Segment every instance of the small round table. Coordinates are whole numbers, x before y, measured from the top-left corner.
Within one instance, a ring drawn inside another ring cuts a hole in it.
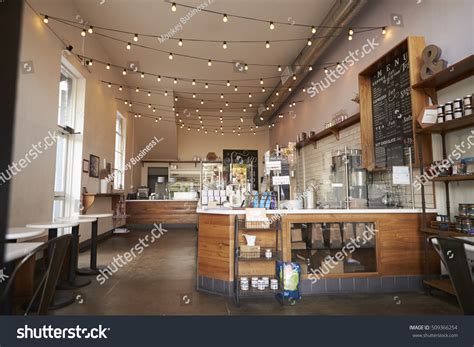
[[[9,227],[8,229],[7,227],[7,232],[5,238],[8,244],[9,243],[14,243],[18,240],[23,239],[36,237],[42,235],[45,231],[45,229],[43,228],[34,229],[26,227]]]
[[[58,288],[63,290],[80,288],[89,285],[91,282],[91,280],[81,277],[76,277],[76,271],[78,271],[78,260],[79,238],[79,230],[80,224],[96,222],[97,218],[89,218],[67,217],[62,218],[58,218],[57,221],[61,222],[72,223],[78,223],[78,226],[72,227],[72,231],[71,250],[68,264],[68,268],[67,281],[60,281],[58,284]]]
[[[80,224],[76,221],[72,222],[61,222],[56,222],[32,223],[25,226],[28,228],[38,229],[39,228],[48,229],[48,240],[55,239],[58,235],[58,228],[73,228],[78,226]],[[50,305],[50,309],[56,309],[64,307],[74,303],[75,299],[73,293],[69,291],[56,291],[53,299]],[[53,250],[49,250],[50,254]]]
[[[101,214],[94,214],[80,215],[79,219],[85,218],[86,219],[93,218],[97,219],[92,223],[91,235],[91,239],[90,262],[90,268],[82,268],[77,271],[78,275],[88,276],[93,275],[97,275],[100,273],[100,269],[97,266],[97,255],[98,233],[98,220],[102,218],[108,218],[114,215],[110,213],[103,213]]]

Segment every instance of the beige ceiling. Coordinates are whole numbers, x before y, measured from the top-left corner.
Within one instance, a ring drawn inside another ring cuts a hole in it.
[[[205,89],[203,85],[192,86],[191,83],[181,82],[174,84],[170,79],[157,82],[155,78],[147,77],[143,79],[138,75],[126,75],[126,83],[131,86],[139,86],[142,90],[159,89],[175,92],[179,99],[175,106],[181,110],[188,109],[194,114],[196,108],[214,108],[215,112],[201,110],[201,114],[219,115],[219,108],[225,109],[224,100],[229,102],[229,108],[247,108],[247,114],[239,110],[233,112],[225,111],[221,115],[234,119],[225,124],[239,124],[237,116],[244,115],[246,124],[252,124],[251,119],[258,105],[266,100],[279,79],[265,80],[266,93],[262,93],[259,81],[233,81],[245,79],[257,79],[279,75],[276,67],[250,67],[246,73],[236,73],[231,64],[213,63],[213,67],[208,67],[206,62],[177,56],[171,61],[166,54],[135,47],[128,51],[123,43],[97,36],[112,63],[123,66],[129,61],[139,61],[141,71],[192,79],[213,80],[220,79],[231,80],[232,86],[228,87],[222,82],[209,82],[224,84]],[[307,38],[311,36],[310,29],[291,25],[287,26],[277,25],[275,30],[270,30],[268,24],[230,17],[228,22],[224,23],[221,16],[202,12],[192,17],[174,37],[184,39],[188,38],[209,39],[222,41],[237,40],[269,40],[271,46],[268,50],[263,43],[230,43],[225,51],[220,43],[184,42],[183,47],[178,46],[177,41],[171,40],[161,43],[157,39],[140,37],[139,43],[167,51],[214,59],[243,61],[249,63],[278,64],[284,65],[292,62],[304,46],[306,41],[272,43],[272,40],[295,38]],[[164,34],[179,23],[180,18],[186,15],[190,10],[179,6],[176,12],[172,12],[170,4],[162,0],[70,0],[78,15],[93,25],[120,29],[126,31],[159,35]],[[295,22],[316,25],[320,23],[336,0],[221,0],[213,0],[207,9],[215,11],[291,23]],[[170,96],[154,95],[150,98],[133,93],[134,100],[168,105]],[[48,1],[37,1],[36,3],[40,12],[48,12]],[[209,0],[180,0],[183,4],[197,6]],[[108,33],[113,36],[133,43],[131,36],[126,34]],[[182,92],[194,92],[198,95],[195,100]],[[200,99],[217,100],[200,105]],[[221,100],[219,93],[232,93]],[[239,87],[238,94],[234,94],[234,84]],[[253,110],[248,107],[249,101],[253,103]],[[248,97],[248,92],[252,92],[252,99]],[[215,123],[219,124],[219,119],[214,118]],[[243,102],[238,105],[231,102]],[[201,93],[218,93],[214,95]]]

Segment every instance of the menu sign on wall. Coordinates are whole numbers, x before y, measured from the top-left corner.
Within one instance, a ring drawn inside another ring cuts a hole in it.
[[[372,103],[372,109],[374,140],[375,162],[377,167],[383,167],[400,166],[405,165],[404,159],[409,147],[413,151],[413,130],[410,75],[407,49],[405,48],[401,53],[395,56],[391,61],[375,71],[371,77]],[[414,158],[413,152],[411,157]]]

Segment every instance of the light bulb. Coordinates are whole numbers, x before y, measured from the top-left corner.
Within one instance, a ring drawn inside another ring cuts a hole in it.
[[[312,26],[311,33],[314,34],[316,33],[316,27]]]
[[[176,4],[177,3],[172,3],[172,4],[171,8],[172,12],[176,12],[177,9]]]
[[[223,43],[223,49],[227,49],[227,43],[225,40]]]
[[[208,62],[208,66],[212,66],[212,62],[209,58]]]
[[[127,75],[127,72],[125,68],[122,73],[123,75]]]
[[[288,91],[291,92],[292,90],[291,86],[290,88],[289,86]]]
[[[354,34],[354,32],[352,28],[351,27],[348,31],[348,35],[350,35],[350,36]]]
[[[141,76],[141,78],[145,78],[145,75],[142,71]]]
[[[338,61],[337,63],[337,67],[338,69],[341,65]]]
[[[261,116],[260,115],[260,120],[263,121],[265,119]]]
[[[196,94],[194,92],[192,95],[193,98],[196,98]]]
[[[313,45],[312,44],[312,43],[311,39],[308,39],[307,44],[309,46]]]
[[[220,98],[223,99],[224,97],[224,96],[221,92]]]
[[[264,81],[262,77],[260,80],[260,84],[263,85],[264,83]]]
[[[151,92],[149,91],[147,95],[150,97],[151,96]],[[151,108],[151,104],[150,107],[148,108]]]
[[[267,90],[263,87],[262,90],[263,93]]]
[[[167,96],[168,94],[166,90],[164,93],[164,96]]]
[[[274,30],[275,26],[273,22],[270,22],[270,30]]]
[[[111,88],[112,86],[112,84],[110,83],[108,83],[108,88]]]
[[[252,98],[252,94],[250,92],[248,96],[250,98]]]
[[[133,38],[134,43],[135,42],[138,42],[138,34],[135,34]]]
[[[119,86],[119,91],[122,91],[123,89],[123,87],[121,86]]]
[[[223,22],[227,23],[228,22],[228,18],[226,14],[224,14],[223,17]]]
[[[153,108],[152,112],[155,113],[156,112],[156,108]]]
[[[234,128],[233,131],[234,134],[236,132]]]
[[[313,70],[312,66],[309,66],[308,69],[308,71],[312,71]]]
[[[107,64],[106,67],[107,70],[110,70],[111,66],[110,68],[110,64]]]
[[[226,84],[229,88],[230,86],[230,82],[231,81],[227,80]]]
[[[86,36],[86,31],[84,28],[81,33],[81,36],[84,37]]]
[[[178,97],[175,97],[174,100],[176,103],[178,101]]]
[[[140,91],[138,87],[137,87],[135,91],[138,93]]]
[[[171,53],[169,53],[169,60],[173,60],[173,54]]]
[[[294,81],[295,79],[296,81],[297,77],[294,73],[292,77]]]
[[[157,79],[158,82],[161,82],[161,76],[158,76]]]
[[[227,102],[225,102],[225,106],[228,107],[229,105],[229,103]]]
[[[220,107],[219,112],[222,113],[223,111],[222,107],[221,109]],[[222,121],[222,118],[221,119]]]
[[[245,64],[244,67],[245,70],[248,70],[249,68],[247,64]]]
[[[209,87],[208,83],[205,83],[205,88],[208,89]]]
[[[93,34],[94,30],[93,32],[93,28],[91,25],[88,30],[89,35],[90,34]]]
[[[279,92],[278,91],[274,94],[277,96],[279,96]]]
[[[382,30],[382,35],[384,35],[388,32],[387,31],[386,27],[383,27]]]
[[[243,116],[242,118],[241,116],[240,120],[243,124],[244,121]]]
[[[238,87],[236,85],[234,88],[234,91],[238,92],[236,91],[238,91]]]
[[[202,106],[204,104],[204,100],[201,99],[201,102],[200,102]]]
[[[93,63],[92,59],[88,61],[87,64],[88,66],[92,66],[93,64]]]
[[[324,71],[327,75],[328,71],[327,67],[324,67]]]
[[[152,105],[150,104],[148,104],[148,108],[151,109]]]
[[[247,111],[246,108],[243,108],[243,112],[246,112]]]
[[[268,48],[270,48],[270,42],[268,41],[266,41],[265,47]]]
[[[128,43],[126,47],[128,51],[129,50],[131,49],[131,43]]]
[[[179,46],[183,46],[183,42],[182,39],[179,39],[178,44]]]
[[[49,21],[49,17],[46,15],[45,14],[43,21],[46,25]]]
[[[192,83],[193,86],[196,85],[196,82],[193,78]]]
[[[354,38],[350,35],[348,37],[349,42],[350,41]]]
[[[177,84],[177,79],[175,77],[173,83],[176,84]]]

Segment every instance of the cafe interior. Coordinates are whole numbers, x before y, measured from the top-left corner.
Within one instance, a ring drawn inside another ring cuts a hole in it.
[[[2,18],[12,26],[7,49],[13,56],[2,70],[10,98],[2,120],[0,251],[1,315],[350,315],[474,315],[474,99],[473,1],[467,0],[379,0],[184,0],[174,1],[72,0],[24,0],[0,4],[14,8],[17,17]]]

